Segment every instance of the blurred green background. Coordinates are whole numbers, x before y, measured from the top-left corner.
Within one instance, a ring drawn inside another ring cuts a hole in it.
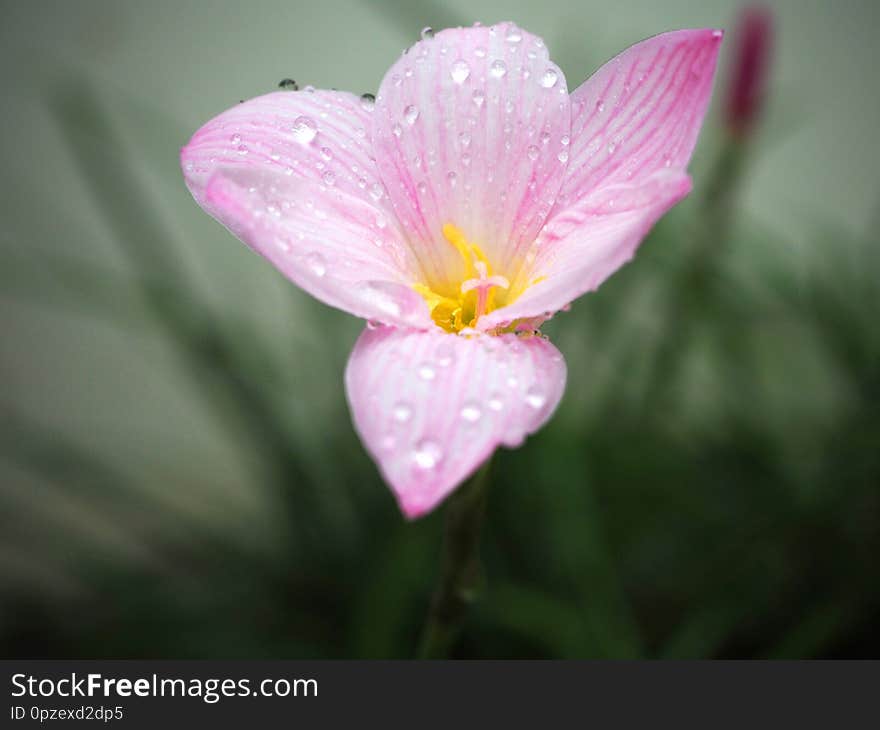
[[[2,266],[0,270],[0,652],[1,656],[237,658],[411,657],[437,574],[443,512],[406,524],[352,430],[342,390],[342,369],[362,324],[297,290],[199,210],[182,184],[177,151],[201,123],[240,100],[273,90],[284,76],[316,86],[375,92],[383,72],[422,28],[510,19],[545,38],[573,88],[622,47],[666,29],[707,26],[734,28],[739,5],[721,0],[618,0],[394,2],[124,2],[2,2]],[[460,657],[877,657],[880,610],[880,333],[878,329],[880,186],[877,2],[772,2],[777,34],[767,104],[752,137],[734,146],[719,119],[733,44],[728,34],[712,109],[694,159],[695,192],[659,225],[629,267],[544,327],[569,361],[569,388],[553,421],[518,451],[503,451],[497,460],[483,542],[486,581],[454,654]]]

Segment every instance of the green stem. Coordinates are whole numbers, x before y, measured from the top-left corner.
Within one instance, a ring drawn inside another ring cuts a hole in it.
[[[480,536],[487,500],[491,457],[476,473],[469,482],[457,491],[450,499],[446,508],[445,535],[440,577],[424,627],[418,656],[422,659],[442,659],[447,657],[460,631],[468,606],[473,602],[480,574],[480,567],[478,550]]]

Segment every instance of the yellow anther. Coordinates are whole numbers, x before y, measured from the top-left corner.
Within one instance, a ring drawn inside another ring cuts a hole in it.
[[[496,309],[495,297],[497,289],[508,290],[501,298],[501,306],[511,303],[520,292],[512,291],[509,280],[503,276],[494,275],[489,259],[479,245],[468,241],[463,231],[451,223],[445,223],[442,228],[443,237],[458,251],[466,269],[462,277],[453,279],[461,282],[457,288],[443,290],[448,294],[457,292],[448,296],[436,292],[429,285],[420,282],[412,285],[414,290],[424,298],[430,310],[433,321],[445,331],[456,333],[468,327],[474,327],[480,317]],[[533,280],[528,286],[540,282],[543,277]]]

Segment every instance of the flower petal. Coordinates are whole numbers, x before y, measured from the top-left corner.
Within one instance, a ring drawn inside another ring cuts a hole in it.
[[[338,189],[390,213],[390,208],[373,159],[371,135],[372,119],[371,103],[346,92],[316,90],[312,91],[283,91],[267,94],[234,106],[202,126],[180,153],[187,186],[201,205],[209,180],[217,169],[228,168],[275,171],[299,180],[322,184],[329,180]]]
[[[310,183],[292,181],[277,173],[235,169],[216,171],[205,190],[203,206],[250,247],[273,263],[285,276],[321,301],[362,318],[413,327],[434,327],[425,300],[410,287],[415,275],[407,272],[413,264],[408,259],[408,248],[400,243],[391,224],[376,225],[376,208],[340,191],[332,191]]]
[[[495,270],[503,271],[518,249],[531,243],[552,207],[564,176],[570,113],[566,81],[560,69],[550,61],[542,40],[508,23],[495,26],[448,29],[416,44],[389,70],[380,87],[374,115],[374,144],[379,170],[403,228],[412,241],[421,243],[419,254],[429,283],[439,291],[458,280],[463,261],[442,235],[443,224],[452,223],[484,250]]]
[[[557,203],[557,210],[572,206],[601,186],[626,182],[639,183],[663,168],[684,170],[690,160],[710,97],[722,34],[719,30],[701,29],[673,31],[653,37],[634,45],[607,63],[572,93],[571,151],[568,173]]]
[[[341,92],[309,92],[277,92],[238,105],[205,125],[182,151],[181,160],[188,186],[201,206],[297,284],[323,302],[362,317],[411,326],[432,326],[428,309],[410,285],[420,278],[417,264],[396,223],[372,160],[369,139],[370,113],[359,98]]]
[[[479,329],[486,330],[507,324],[518,319],[546,317],[588,291],[594,290],[613,273],[632,258],[638,246],[659,218],[691,191],[691,180],[685,172],[661,170],[640,185],[612,185],[603,188],[574,206],[557,214],[541,233],[533,250],[535,258],[530,275],[535,282],[511,305],[497,310],[481,318],[478,323]]]
[[[437,330],[420,332],[390,328],[367,329],[360,337],[350,357],[345,376],[347,394],[356,429],[408,517],[416,517],[432,509],[485,461],[499,445],[516,446],[548,420],[563,394],[566,375],[565,361],[552,343],[540,337],[518,337],[514,335],[462,337]]]

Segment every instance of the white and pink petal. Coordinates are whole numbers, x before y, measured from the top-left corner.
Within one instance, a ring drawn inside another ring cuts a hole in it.
[[[180,154],[187,185],[200,205],[295,283],[321,301],[361,317],[395,324],[420,327],[433,326],[425,303],[411,288],[421,277],[418,265],[396,222],[373,162],[370,139],[370,105],[349,93],[316,91],[312,92],[276,92],[236,106],[204,125]]]
[[[573,206],[556,214],[541,233],[529,254],[530,263],[526,277],[533,283],[516,301],[481,318],[477,324],[481,330],[490,330],[518,320],[545,317],[559,310],[585,293],[596,289],[616,271],[633,257],[638,247],[655,223],[671,208],[691,191],[691,181],[686,172],[662,170],[638,185],[621,184],[604,187]]]
[[[642,182],[661,169],[684,170],[690,160],[710,98],[722,35],[720,30],[699,29],[674,31],[652,37],[632,46],[607,63],[572,93],[571,145],[568,172],[557,202],[557,210],[570,207],[602,186]]]
[[[504,270],[519,248],[532,242],[551,210],[565,173],[570,120],[569,97],[563,72],[550,61],[544,41],[507,22],[496,26],[447,29],[416,44],[391,67],[379,88],[373,122],[375,152],[379,170],[404,231],[416,246],[430,285],[439,291],[454,286],[460,279],[461,260],[456,250],[443,238],[443,224],[453,224],[484,250],[494,268]]]
[[[345,376],[346,391],[356,430],[396,497],[402,511],[411,519],[429,511],[466,479],[500,446],[516,447],[550,418],[564,391],[567,368],[559,351],[544,338],[511,335],[462,337],[436,329],[422,332],[391,328],[367,329],[360,337],[350,357]]]
[[[420,328],[433,326],[425,300],[411,288],[416,276],[408,247],[402,243],[393,223],[370,205],[341,191],[286,177],[275,172],[241,169],[216,171],[205,189],[203,207],[255,251],[266,258],[285,276],[320,301],[368,320]]]

